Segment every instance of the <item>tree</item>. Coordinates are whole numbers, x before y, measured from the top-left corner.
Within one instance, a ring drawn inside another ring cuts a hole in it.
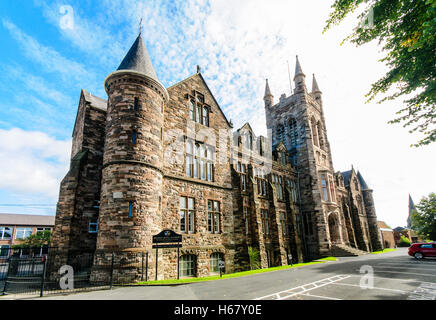
[[[51,231],[49,230],[44,230],[46,231],[38,232],[35,234],[33,234],[28,237],[24,239],[21,239],[19,244],[13,246],[13,248],[32,248],[37,247],[48,246],[50,243],[51,235]]]
[[[251,270],[259,269],[261,266],[260,258],[260,254],[259,250],[250,246],[248,248],[249,252],[250,264]]]
[[[436,193],[432,193],[427,197],[423,197],[419,203],[415,205],[415,209],[411,216],[411,228],[414,230],[425,239],[431,239],[436,241]]]
[[[403,123],[403,127],[410,127],[409,133],[417,131],[423,134],[423,138],[411,146],[419,147],[436,141],[436,25],[436,0],[336,0],[332,7],[334,11],[330,13],[324,32],[338,24],[349,14],[353,12],[358,8],[367,5],[359,18],[369,23],[359,23],[345,40],[360,46],[376,39],[381,44],[386,55],[381,61],[386,63],[390,69],[385,76],[373,84],[371,90],[366,96],[369,102],[379,95],[386,93],[390,88],[395,87],[394,93],[383,97],[378,103],[388,100],[393,100],[401,96],[408,96],[404,102],[406,104],[397,113],[398,117],[388,123]]]

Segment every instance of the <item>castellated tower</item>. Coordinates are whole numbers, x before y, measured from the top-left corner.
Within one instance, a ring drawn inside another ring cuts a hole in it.
[[[108,95],[108,104],[104,153],[103,159],[102,182],[98,234],[93,275],[93,280],[101,280],[109,275],[100,271],[99,265],[108,264],[111,258],[107,252],[112,251],[117,252],[117,259],[128,258],[130,251],[135,258],[138,251],[151,250],[152,236],[160,232],[162,228],[161,201],[162,197],[163,163],[163,148],[162,141],[165,104],[168,100],[168,93],[164,86],[159,82],[140,33],[135,42],[117,70],[109,75],[105,81],[105,88]],[[134,269],[125,275],[129,280],[137,279],[137,273]],[[150,265],[154,266],[153,257],[150,257]]]

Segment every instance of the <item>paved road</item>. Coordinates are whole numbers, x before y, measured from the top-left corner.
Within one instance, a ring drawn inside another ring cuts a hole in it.
[[[254,275],[239,278],[174,286],[142,287],[126,287],[109,290],[81,293],[65,296],[52,296],[41,299],[53,299],[86,300],[92,299],[111,300],[115,299],[124,300],[246,300],[254,299],[281,300],[388,300],[398,299],[402,300],[415,299],[436,300],[436,259],[431,258],[418,261],[407,255],[407,248],[402,248],[394,252],[376,255],[370,254],[359,257],[343,257],[340,261]]]

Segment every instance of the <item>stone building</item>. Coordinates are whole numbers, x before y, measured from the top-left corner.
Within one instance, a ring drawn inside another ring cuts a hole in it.
[[[261,268],[284,265],[331,254],[340,245],[342,251],[353,248],[367,251],[380,249],[380,242],[372,193],[360,174],[353,170],[342,173],[334,171],[324,118],[321,92],[314,77],[312,93],[307,91],[304,74],[297,57],[294,94],[286,98],[284,94],[276,105],[267,81],[264,97],[268,136],[256,136],[248,123],[235,131],[214,97],[200,71],[168,88],[160,84],[140,34],[117,70],[108,75],[104,83],[108,97],[107,101],[82,90],[74,129],[70,169],[61,184],[52,244],[65,252],[58,264],[67,263],[77,251],[94,251],[93,280],[109,277],[104,266],[109,263],[112,251],[127,259],[139,252],[152,252],[152,237],[167,228],[183,235],[183,241],[179,259],[181,276],[206,276],[217,271],[218,260],[225,261],[226,273],[250,269],[250,251],[259,251]],[[177,250],[164,249],[159,251],[158,258],[160,266],[157,279],[177,278]],[[155,278],[155,256],[150,254],[149,278]],[[137,280],[139,271],[132,268],[126,276]]]

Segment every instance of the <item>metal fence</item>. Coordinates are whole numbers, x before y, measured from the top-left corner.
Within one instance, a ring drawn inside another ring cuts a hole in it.
[[[134,252],[124,253],[107,251],[98,253],[92,252],[68,250],[55,248],[41,247],[43,248],[3,249],[0,258],[0,288],[3,294],[36,294],[43,296],[48,294],[65,293],[100,288],[110,288],[114,285],[127,283],[139,280],[148,281],[148,252]],[[100,259],[104,255],[105,262]],[[134,276],[128,277],[129,273]]]

